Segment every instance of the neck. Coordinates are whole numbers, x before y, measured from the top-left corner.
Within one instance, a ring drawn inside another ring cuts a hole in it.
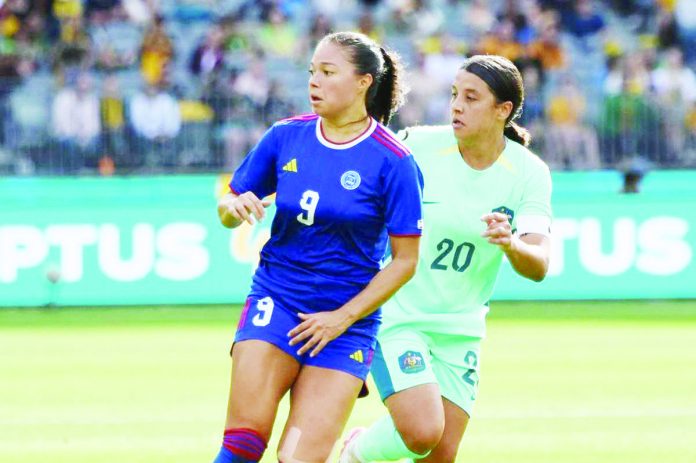
[[[496,131],[495,134],[488,134],[476,136],[465,140],[458,139],[458,149],[463,160],[472,168],[478,170],[483,170],[489,167],[495,163],[505,148],[506,144],[505,138],[501,131]]]
[[[324,136],[331,141],[338,142],[342,142],[350,140],[361,134],[370,124],[371,120],[365,108],[361,110],[348,112],[337,117],[322,117],[321,120]]]

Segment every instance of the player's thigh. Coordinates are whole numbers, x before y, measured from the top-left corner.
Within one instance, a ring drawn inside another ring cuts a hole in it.
[[[428,456],[417,461],[431,463],[454,463],[456,458],[459,447],[469,421],[469,415],[459,406],[444,398],[442,399],[445,417],[445,423],[443,435],[436,447],[432,450]]]
[[[390,329],[380,334],[371,371],[380,394],[389,410],[395,425],[409,448],[414,451],[430,448],[437,442],[444,426],[444,411],[442,405],[440,388],[434,371],[427,338],[416,331],[407,329]]]
[[[288,344],[287,333],[297,322],[296,314],[274,303],[273,299],[265,295],[252,295],[248,299],[239,321],[232,353],[233,361],[229,403],[226,428],[249,427],[268,437],[272,427],[279,401],[292,385],[300,369],[300,363]]]
[[[278,458],[283,463],[325,463],[330,454],[345,425],[363,383],[362,379],[344,371],[305,365],[303,366],[291,391],[290,413],[279,445]]]
[[[269,439],[279,402],[292,385],[299,371],[299,364],[290,356],[271,344],[258,340],[247,340],[235,344],[232,354],[232,370],[227,415],[225,428],[250,428],[256,430],[267,439]]]
[[[481,338],[452,335],[431,335],[432,366],[443,397],[466,412],[471,417],[478,392],[480,361],[480,352]]]

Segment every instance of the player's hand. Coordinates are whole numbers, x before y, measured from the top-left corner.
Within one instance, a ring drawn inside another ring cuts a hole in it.
[[[488,238],[489,243],[497,245],[505,252],[509,251],[512,247],[514,243],[511,224],[507,215],[499,212],[492,212],[482,216],[481,220],[487,224],[487,229],[480,235]]]
[[[262,220],[265,216],[265,208],[271,205],[271,201],[267,200],[260,200],[253,192],[249,191],[237,196],[231,195],[227,195],[220,199],[218,206],[218,210],[229,217],[233,222],[238,223],[245,221],[252,225],[254,224],[254,218],[258,221]],[[221,214],[224,223],[224,218]]]
[[[342,334],[350,326],[344,314],[337,310],[309,314],[297,313],[302,322],[294,328],[287,335],[291,338],[288,345],[292,346],[304,342],[296,354],[301,355],[310,352],[310,357],[316,356],[328,343]]]

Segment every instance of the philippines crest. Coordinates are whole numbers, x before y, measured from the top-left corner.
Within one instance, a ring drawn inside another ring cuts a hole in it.
[[[342,186],[347,190],[352,190],[357,189],[361,182],[361,178],[358,172],[352,170],[344,172],[340,180]]]

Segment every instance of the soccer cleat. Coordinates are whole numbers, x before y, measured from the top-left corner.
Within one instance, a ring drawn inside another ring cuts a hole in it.
[[[355,447],[358,436],[362,434],[367,428],[359,427],[350,430],[345,440],[344,439],[344,444],[339,456],[338,463],[366,463],[356,455],[355,451]]]

